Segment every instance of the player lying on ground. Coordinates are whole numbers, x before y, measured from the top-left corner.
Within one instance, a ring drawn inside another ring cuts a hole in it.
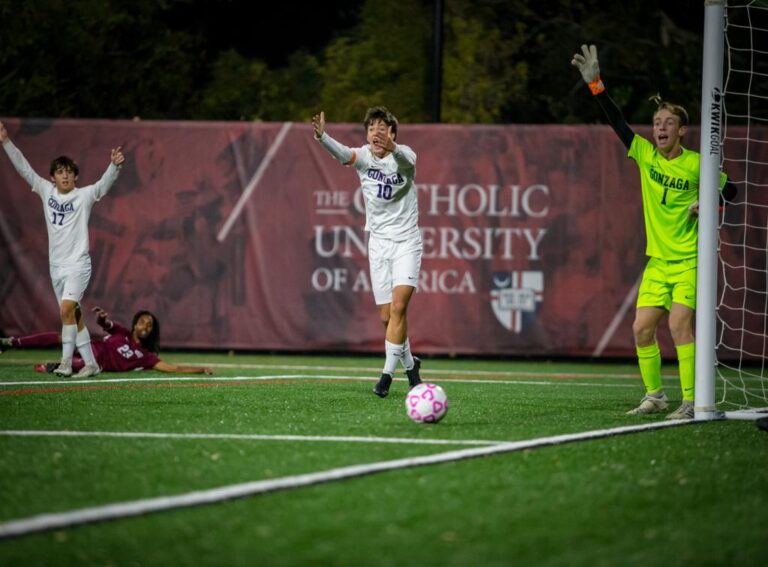
[[[108,313],[99,307],[93,307],[97,322],[108,334],[102,338],[91,341],[91,348],[101,371],[108,372],[125,372],[135,370],[155,370],[172,373],[214,374],[210,367],[179,365],[163,362],[158,356],[160,333],[159,320],[150,311],[142,310],[134,315],[131,330],[109,319]],[[11,348],[48,347],[61,345],[61,335],[55,331],[27,336],[0,339],[0,351]],[[35,369],[42,372],[53,372],[59,363],[35,364]],[[81,357],[73,356],[72,369],[76,371],[86,365]]]
[[[639,288],[633,330],[640,371],[647,392],[638,406],[626,413],[633,415],[661,412],[667,408],[667,397],[662,388],[661,371],[661,355],[656,336],[657,328],[663,315],[669,312],[669,328],[676,348],[683,401],[679,408],[667,415],[667,419],[689,419],[694,417],[695,351],[693,324],[696,302],[699,172],[700,154],[682,147],[688,124],[688,114],[683,107],[654,97],[657,107],[653,114],[653,142],[634,133],[613,101],[608,95],[600,77],[596,46],[581,45],[582,53],[574,54],[571,64],[577,67],[615,132],[639,167],[647,243],[646,254],[649,258]],[[721,200],[731,201],[737,190],[722,172],[720,178]]]
[[[81,315],[80,305],[91,276],[91,259],[89,253],[88,223],[92,207],[107,194],[115,182],[125,158],[119,147],[111,150],[110,162],[100,181],[84,187],[75,187],[80,171],[75,161],[64,155],[53,160],[49,169],[49,180],[35,172],[21,152],[12,142],[4,125],[0,121],[0,142],[13,165],[19,174],[41,198],[47,228],[49,245],[49,270],[62,321],[61,340],[62,353],[61,362],[54,371],[61,376],[69,376],[73,373],[71,361],[76,347],[85,363],[78,372],[79,377],[86,377],[98,374],[98,366],[90,347],[91,339]]]
[[[365,230],[369,232],[368,255],[372,289],[381,320],[385,328],[385,362],[380,379],[372,391],[382,399],[388,395],[398,361],[404,366],[411,389],[422,382],[419,375],[420,360],[412,355],[408,335],[407,309],[418,284],[423,245],[418,222],[419,216],[417,194],[415,187],[416,154],[410,147],[397,143],[398,121],[384,106],[369,108],[363,120],[368,145],[356,148],[349,148],[331,137],[325,130],[325,114],[321,112],[312,118],[314,137],[328,153],[343,164],[354,168],[358,174],[365,203],[366,219]]]

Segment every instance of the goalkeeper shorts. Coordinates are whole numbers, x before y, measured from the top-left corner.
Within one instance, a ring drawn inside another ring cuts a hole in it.
[[[687,259],[675,261],[668,261],[651,257],[644,271],[638,294],[637,307],[661,307],[668,311],[674,302],[696,310],[696,295],[697,257]]]

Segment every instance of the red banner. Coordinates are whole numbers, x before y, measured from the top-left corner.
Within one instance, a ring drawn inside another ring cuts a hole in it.
[[[384,335],[369,287],[363,205],[356,172],[337,163],[314,141],[308,124],[4,120],[11,137],[39,174],[46,176],[51,159],[65,153],[80,165],[79,185],[95,182],[109,163],[109,149],[122,144],[127,161],[113,190],[93,208],[90,224],[93,275],[83,303],[86,309],[98,304],[126,323],[137,309],[148,308],[160,317],[163,347],[308,351],[381,351]],[[416,150],[420,221],[425,243],[420,287],[409,308],[409,332],[414,352],[498,355],[634,356],[631,322],[634,311],[634,288],[645,264],[645,241],[637,169],[612,131],[605,126],[498,126],[404,125],[398,139]],[[30,191],[5,156],[0,156],[3,205],[0,214],[0,259],[2,263],[0,328],[6,336],[59,328],[58,311],[48,275],[47,243],[40,199]],[[330,124],[329,133],[350,147],[364,144],[360,125]],[[667,333],[659,333],[665,354],[672,353]]]

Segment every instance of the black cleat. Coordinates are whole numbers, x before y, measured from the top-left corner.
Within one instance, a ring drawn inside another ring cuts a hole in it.
[[[392,376],[386,373],[382,373],[381,377],[373,389],[374,393],[381,398],[387,397],[392,381]]]
[[[39,364],[35,364],[33,367],[35,372],[44,373],[53,373],[54,369],[56,369],[59,365],[59,363],[43,363]]]
[[[409,390],[416,386],[422,383],[422,381],[420,378],[419,372],[421,364],[421,360],[417,357],[414,356],[414,367],[410,370],[406,370],[406,374],[408,378],[409,384]]]

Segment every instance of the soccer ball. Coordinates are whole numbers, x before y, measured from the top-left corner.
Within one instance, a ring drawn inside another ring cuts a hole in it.
[[[415,422],[420,423],[436,423],[442,419],[446,414],[448,410],[449,404],[447,396],[444,390],[438,385],[424,382],[416,386],[408,392],[405,402],[408,417]]]

